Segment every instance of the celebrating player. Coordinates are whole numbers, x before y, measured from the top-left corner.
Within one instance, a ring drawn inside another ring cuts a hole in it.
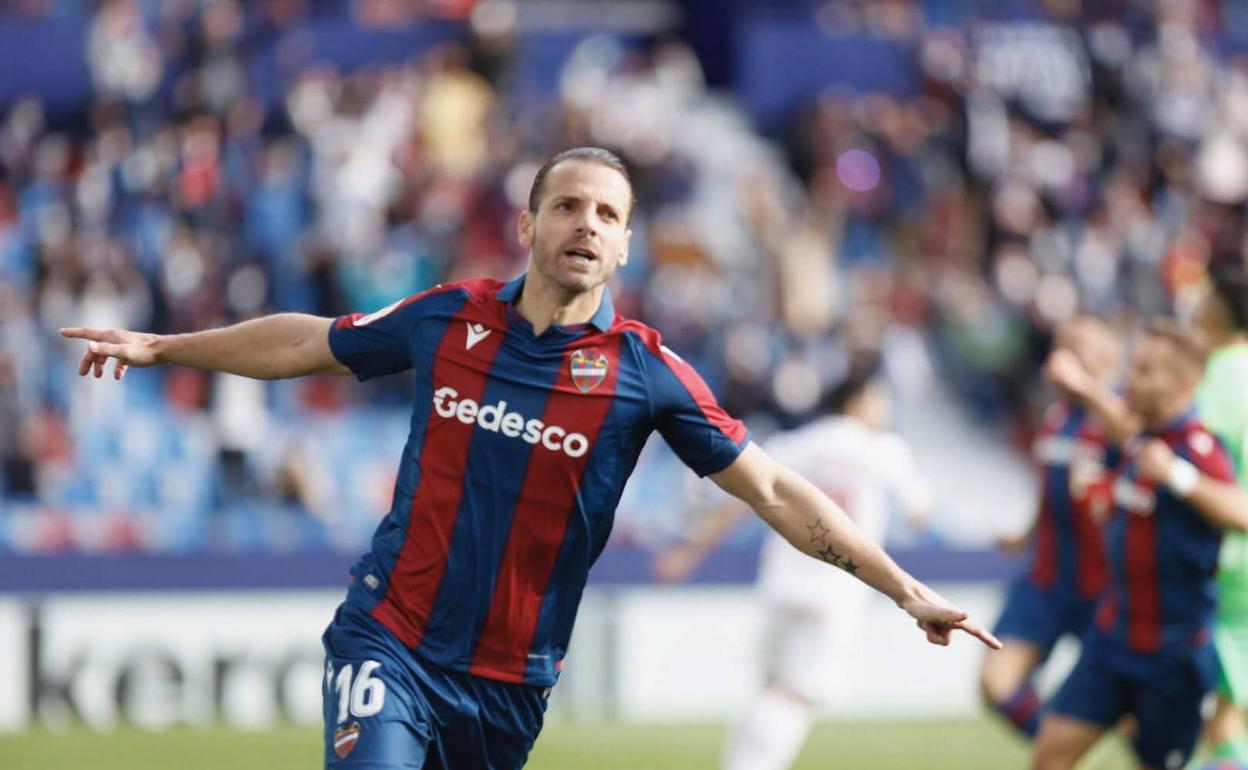
[[[1026,536],[1005,545],[1017,551],[1031,540],[1031,552],[1025,569],[1013,583],[994,632],[1005,645],[999,653],[985,657],[980,674],[981,690],[987,703],[1028,738],[1034,738],[1039,724],[1040,706],[1032,676],[1049,655],[1053,646],[1064,634],[1081,635],[1091,619],[1095,603],[1105,584],[1107,568],[1097,509],[1102,519],[1106,513],[1103,491],[1107,440],[1097,418],[1066,394],[1046,412],[1041,434],[1035,444],[1035,456],[1043,468],[1038,511]],[[1114,332],[1103,322],[1091,316],[1079,316],[1059,327],[1054,348],[1074,356],[1100,387],[1108,387],[1120,367],[1120,346]]]
[[[722,765],[725,770],[783,770],[793,763],[811,727],[815,706],[829,694],[848,662],[853,636],[862,616],[868,589],[863,584],[843,578],[788,545],[779,535],[772,533],[763,545],[758,582],[766,607],[771,635],[764,688],[754,696],[726,745]],[[825,416],[797,429],[774,436],[766,442],[766,453],[807,478],[841,506],[867,538],[881,542],[888,522],[890,497],[901,505],[912,522],[922,521],[928,510],[928,491],[914,464],[912,454],[899,436],[884,430],[890,419],[889,393],[874,365],[856,370],[826,396],[821,409]],[[656,576],[665,581],[680,581],[693,570],[748,509],[735,500],[714,508],[701,518],[689,540],[660,555],[655,564]]]
[[[1128,714],[1138,723],[1133,743],[1141,768],[1175,770],[1188,761],[1201,726],[1201,704],[1214,685],[1217,664],[1210,636],[1215,603],[1214,576],[1223,529],[1248,529],[1248,494],[1235,485],[1230,459],[1219,441],[1207,431],[1192,409],[1193,394],[1204,370],[1205,352],[1195,335],[1166,320],[1150,323],[1132,357],[1124,405],[1113,401],[1072,355],[1059,352],[1048,367],[1054,380],[1099,411],[1113,434],[1130,442],[1112,485],[1113,510],[1106,531],[1110,578],[1077,664],[1049,706],[1036,741],[1033,766],[1038,770],[1070,769],[1103,733]],[[1130,424],[1121,406],[1133,413],[1142,433],[1132,439],[1122,427]]]
[[[936,644],[947,644],[957,628],[997,646],[995,638],[901,569],[813,485],[751,444],[745,427],[722,410],[692,368],[662,344],[655,330],[615,315],[605,282],[627,261],[634,196],[626,168],[616,156],[598,148],[580,148],[557,154],[538,171],[518,224],[519,241],[531,251],[528,271],[508,284],[479,279],[439,286],[373,313],[332,319],[284,313],[210,331],[168,337],[120,330],[64,329],[63,335],[90,340],[78,372],[102,377],[107,359],[116,358],[115,379],[131,365],[178,364],[260,378],[292,377],[319,372],[353,373],[362,380],[411,368],[416,374],[410,435],[403,453],[391,510],[378,527],[370,551],[354,565],[348,594],[324,635],[327,661],[324,683],[326,766],[337,768],[443,768],[447,770],[503,770],[522,767],[541,726],[547,694],[558,676],[589,568],[606,543],[617,501],[648,434],[657,429],[687,465],[746,502],[796,547],[845,570],[892,598]]]

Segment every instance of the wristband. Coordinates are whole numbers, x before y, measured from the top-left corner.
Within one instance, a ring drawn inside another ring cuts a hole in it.
[[[1180,498],[1186,498],[1195,490],[1201,474],[1196,467],[1184,459],[1176,457],[1170,464],[1165,482],[1167,487]]]

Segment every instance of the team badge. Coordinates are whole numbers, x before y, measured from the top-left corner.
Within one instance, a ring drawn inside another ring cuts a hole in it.
[[[345,758],[350,753],[357,743],[359,739],[361,731],[361,727],[358,722],[354,722],[348,727],[340,727],[336,729],[334,736],[334,751],[339,758]]]
[[[605,378],[609,367],[609,363],[606,355],[596,351],[575,350],[570,359],[570,371],[573,384],[583,393],[587,393],[597,387]]]

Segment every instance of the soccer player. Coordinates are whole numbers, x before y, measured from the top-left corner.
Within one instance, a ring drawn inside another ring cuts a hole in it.
[[[1102,415],[1111,434],[1128,442],[1112,485],[1113,512],[1106,528],[1109,581],[1075,667],[1047,709],[1034,748],[1033,767],[1037,770],[1070,769],[1104,732],[1129,714],[1137,721],[1133,744],[1140,766],[1152,770],[1178,770],[1190,756],[1200,732],[1202,703],[1215,684],[1216,658],[1211,641],[1216,592],[1214,582],[1222,529],[1248,529],[1248,494],[1235,484],[1231,461],[1218,439],[1205,428],[1193,411],[1193,396],[1204,370],[1205,351],[1196,335],[1167,320],[1150,322],[1132,356],[1124,404],[1108,393],[1069,355],[1056,355],[1049,368],[1051,377]],[[1129,409],[1141,433],[1133,437],[1121,427],[1132,423],[1122,409]]]
[[[1248,274],[1242,265],[1226,262],[1210,270],[1210,289],[1198,307],[1195,320],[1212,350],[1204,377],[1196,395],[1196,409],[1203,422],[1220,438],[1230,455],[1240,486],[1248,486],[1248,302]],[[1241,709],[1248,704],[1248,534],[1231,531],[1225,535],[1218,567],[1218,608],[1213,635],[1219,663],[1216,709],[1205,728],[1205,743],[1215,760],[1231,760],[1241,767],[1248,767],[1248,738]]]
[[[794,762],[809,731],[816,705],[827,697],[842,677],[869,592],[864,584],[846,579],[792,547],[774,532],[764,540],[757,583],[766,607],[769,635],[763,688],[753,697],[725,746],[722,762],[724,770],[784,770]],[[799,428],[773,436],[764,444],[768,455],[806,477],[840,505],[865,536],[878,543],[883,538],[890,514],[889,502],[898,502],[913,524],[926,517],[930,494],[914,463],[912,453],[899,436],[885,429],[890,420],[889,395],[875,364],[855,370],[824,397],[820,410],[823,416]],[[656,576],[663,581],[683,580],[749,509],[732,499],[711,509],[698,521],[689,540],[661,554],[655,561]]]
[[[1097,515],[1106,516],[1104,485],[1107,441],[1098,419],[1065,393],[1047,412],[1033,451],[1043,470],[1037,513],[1029,532],[1021,539],[1004,543],[1010,550],[1020,550],[1030,541],[1031,551],[1023,572],[1011,584],[1003,611],[993,631],[1005,645],[999,653],[986,657],[980,671],[981,691],[986,702],[1027,738],[1034,738],[1039,725],[1040,703],[1032,678],[1063,634],[1081,635],[1090,621],[1096,601],[1105,584],[1108,569]],[[1103,321],[1091,316],[1076,316],[1057,329],[1054,349],[1072,353],[1100,387],[1108,387],[1120,368],[1120,347],[1116,334]]]
[[[216,330],[168,336],[102,329],[66,328],[63,335],[90,340],[78,373],[102,376],[108,358],[116,358],[115,379],[134,365],[177,364],[259,378],[293,377],[319,372],[352,373],[362,379],[415,369],[411,431],[402,458],[391,510],[378,527],[370,551],[354,565],[347,596],[325,633],[324,732],[327,768],[505,770],[522,767],[541,726],[549,689],[557,680],[588,570],[606,543],[620,493],[649,434],[657,429],[689,467],[745,501],[794,545],[882,591],[914,618],[930,642],[945,645],[958,628],[995,647],[996,638],[900,568],[811,483],[769,458],[719,406],[693,368],[664,346],[655,330],[616,315],[605,283],[628,257],[633,191],[626,168],[616,156],[599,148],[577,148],[556,155],[540,168],[518,223],[518,238],[531,253],[528,272],[507,283],[479,279],[439,286],[375,312],[333,319],[282,313]]]

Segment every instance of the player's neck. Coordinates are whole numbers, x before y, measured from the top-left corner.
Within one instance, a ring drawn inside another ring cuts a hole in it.
[[[552,325],[572,325],[586,323],[592,319],[600,306],[605,284],[584,292],[569,294],[557,287],[548,285],[535,271],[529,271],[519,300],[516,305],[516,311],[532,325],[534,336],[539,336]]]
[[[1161,431],[1190,409],[1191,403],[1190,396],[1174,401],[1150,420],[1146,422],[1145,429],[1149,431]]]

